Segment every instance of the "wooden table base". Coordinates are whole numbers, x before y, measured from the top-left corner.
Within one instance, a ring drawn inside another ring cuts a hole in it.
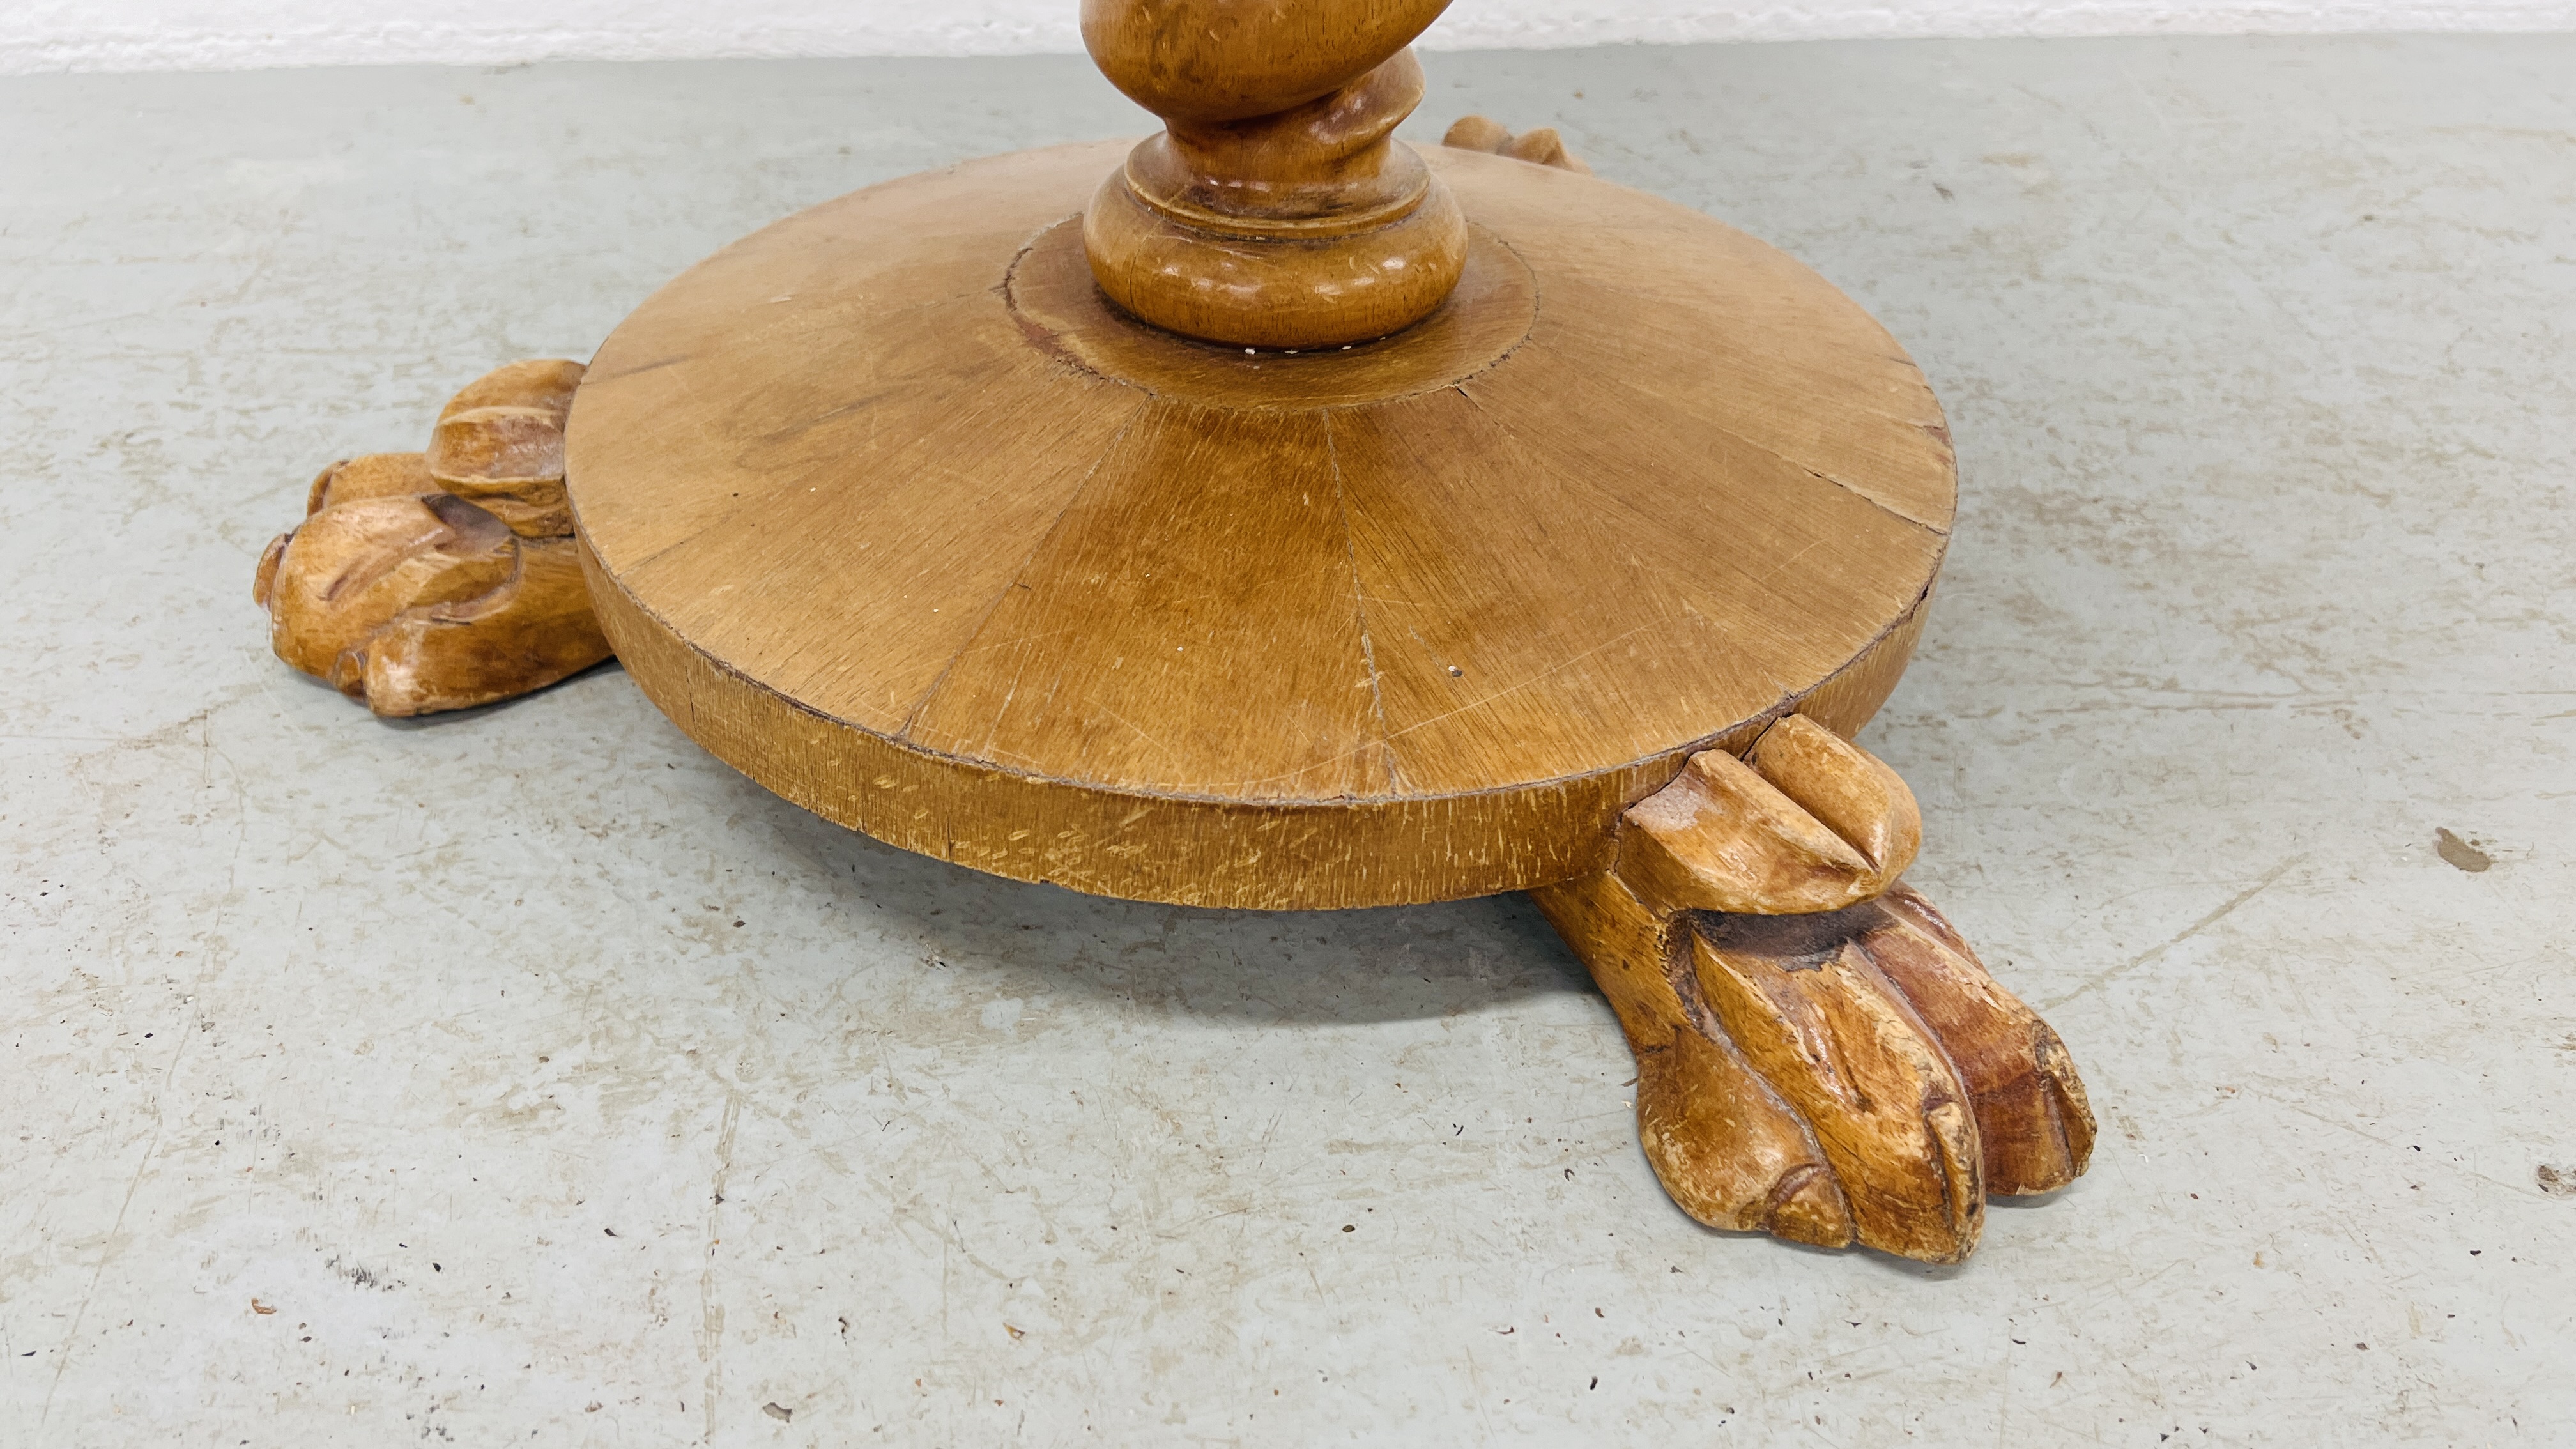
[[[1676,781],[1630,808],[1604,851],[1612,866],[1533,892],[1538,905],[1602,988],[1638,1061],[1634,1101],[1643,1151],[1674,1202],[1702,1224],[1828,1246],[1862,1245],[1936,1263],[1960,1260],[1976,1245],[1986,1196],[2047,1193],[2085,1171],[2095,1131],[2084,1089],[2054,1031],[1990,977],[1948,921],[1900,879],[1920,836],[1913,798],[1890,769],[1802,714],[1762,732],[1744,761],[1719,751],[1694,756]],[[496,405],[539,414],[521,418],[522,495],[560,494],[560,407],[578,364],[530,361],[477,380],[444,410],[432,454],[376,454],[332,465],[314,483],[305,524],[275,541],[261,559],[254,594],[272,613],[277,653],[389,716],[485,704],[545,686],[608,655],[567,538],[523,539],[430,461],[458,456],[456,419]]]
[[[461,708],[542,687],[617,650],[654,701],[721,757],[803,805],[897,844],[1015,877],[1186,904],[1325,908],[1528,889],[1607,995],[1638,1062],[1634,1101],[1645,1155],[1676,1204],[1708,1226],[1951,1263],[1974,1249],[1987,1196],[2049,1192],[2084,1172],[2095,1125],[2065,1047],[1901,877],[1921,840],[1916,802],[1896,773],[1851,743],[1911,654],[1950,515],[1951,460],[1936,408],[1894,343],[1809,272],[1701,218],[1507,156],[1578,170],[1551,132],[1519,137],[1471,117],[1440,167],[1500,230],[1466,233],[1456,292],[1416,328],[1353,354],[1217,350],[1144,326],[1103,298],[1058,199],[1112,156],[1100,148],[1029,154],[868,191],[769,229],[675,283],[623,327],[595,364],[519,362],[471,385],[441,413],[428,450],[335,463],[256,577],[279,656],[392,716]],[[1405,632],[1336,633],[1351,603],[1378,604]]]

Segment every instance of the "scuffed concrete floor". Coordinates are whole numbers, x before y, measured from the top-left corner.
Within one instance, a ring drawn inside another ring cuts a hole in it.
[[[1697,204],[1797,252],[1873,306],[1929,369],[1962,444],[1966,507],[1927,649],[1868,741],[1913,781],[1931,828],[1918,879],[2072,1043],[2104,1115],[2093,1175],[2048,1203],[1997,1210],[1974,1262],[1952,1271],[1705,1233],[1666,1204],[1632,1140],[1625,1050],[1576,966],[1521,899],[1301,918],[1166,910],[1007,884],[885,850],[783,805],[699,753],[612,666],[515,705],[414,727],[381,725],[267,655],[250,566],[325,459],[417,442],[449,389],[508,357],[586,351],[663,278],[741,231],[853,187],[959,157],[1140,127],[1081,60],[375,71],[0,82],[0,949],[1,953],[0,1440],[12,1445],[673,1444],[2567,1444],[2576,1434],[2576,1203],[2541,1168],[2576,1176],[2575,775],[2576,40],[2507,38],[1855,45],[1435,57],[1422,137],[1465,109],[1560,126],[1605,175]]]

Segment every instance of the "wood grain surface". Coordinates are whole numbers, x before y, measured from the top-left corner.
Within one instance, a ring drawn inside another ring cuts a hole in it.
[[[283,661],[329,682],[382,716],[405,717],[476,707],[544,687],[606,659],[610,649],[592,610],[563,488],[563,427],[583,368],[565,359],[532,359],[502,366],[465,387],[441,410],[426,452],[369,454],[330,465],[310,485],[306,521],[272,541],[259,562],[252,595],[269,614],[272,647]]]
[[[1553,127],[1540,127],[1516,135],[1496,120],[1480,115],[1468,115],[1453,123],[1443,135],[1443,146],[1501,155],[1590,175],[1590,168],[1566,148],[1559,133]]]
[[[1378,339],[1416,322],[1438,307],[1460,277],[1468,237],[1457,201],[1394,130],[1422,101],[1426,78],[1408,43],[1448,5],[1446,0],[1083,0],[1085,46],[1112,84],[1167,123],[1100,181],[1083,218],[1089,264],[1100,288],[1131,314],[1188,336],[1245,345],[1305,348]]]
[[[1913,858],[1921,830],[1912,794],[1883,763],[1808,718],[1790,714],[1764,732],[1742,759],[1719,750],[1692,757],[1681,777],[1624,813],[1612,868],[1537,890],[1534,898],[1611,1000],[1639,1066],[1634,1103],[1643,1150],[1674,1202],[1703,1223],[1828,1246],[1859,1244],[1926,1261],[1956,1262],[1975,1249],[1989,1196],[2049,1193],[2086,1171],[2096,1131],[2085,1089],[2056,1033],[1991,976],[1945,918],[1896,877]]]
[[[675,280],[624,322],[591,365],[568,424],[568,486],[602,623],[640,684],[692,737],[781,795],[899,846],[997,873],[1134,898],[1224,906],[1333,907],[1443,899],[1541,885],[1606,867],[1619,812],[1670,781],[1693,751],[1745,748],[1771,719],[1801,710],[1848,735],[1881,704],[1911,650],[1945,545],[1955,482],[1943,417],[1904,351],[1858,307],[1797,262],[1700,214],[1567,170],[1442,147],[1427,155],[1476,225],[1459,291],[1424,324],[1381,342],[1294,356],[1193,343],[1128,320],[1080,287],[1075,214],[1122,142],[995,157],[853,193],[750,236]]]

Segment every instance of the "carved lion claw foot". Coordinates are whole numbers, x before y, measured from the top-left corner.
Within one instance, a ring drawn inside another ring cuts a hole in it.
[[[270,613],[273,648],[282,660],[331,683],[382,716],[411,716],[490,703],[543,687],[609,657],[610,647],[592,613],[564,491],[563,426],[583,366],[565,360],[510,363],[469,385],[442,409],[427,452],[366,455],[331,465],[312,484],[305,523],[272,541],[259,563],[253,598]]]
[[[1887,766],[1802,715],[1772,725],[1741,761],[1720,751],[1695,756],[1675,783],[1626,812],[1612,869],[1534,894],[1610,998],[1637,1059],[1636,1108],[1645,1153],[1673,1200],[1700,1222],[1828,1246],[1860,1244],[1928,1262],[1957,1262],[1977,1244],[1986,1196],[2049,1192],[2085,1171],[2095,1132],[2084,1089],[2056,1033],[1986,973],[1973,952],[1929,902],[1897,881],[1919,846],[1919,818],[1910,792]]]
[[[1481,115],[1467,115],[1451,125],[1443,137],[1443,146],[1490,153],[1588,175],[1591,169],[1565,147],[1559,133],[1553,127],[1541,127],[1516,135],[1498,122]]]

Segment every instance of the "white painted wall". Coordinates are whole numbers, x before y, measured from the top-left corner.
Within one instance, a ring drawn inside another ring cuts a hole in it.
[[[76,70],[206,69],[405,62],[508,63],[532,60],[979,54],[1076,51],[1075,0],[0,0],[0,74]],[[1825,38],[2432,30],[2576,30],[2576,0],[1460,0],[1424,40],[1432,48],[1537,48],[1622,42],[1746,41]]]

